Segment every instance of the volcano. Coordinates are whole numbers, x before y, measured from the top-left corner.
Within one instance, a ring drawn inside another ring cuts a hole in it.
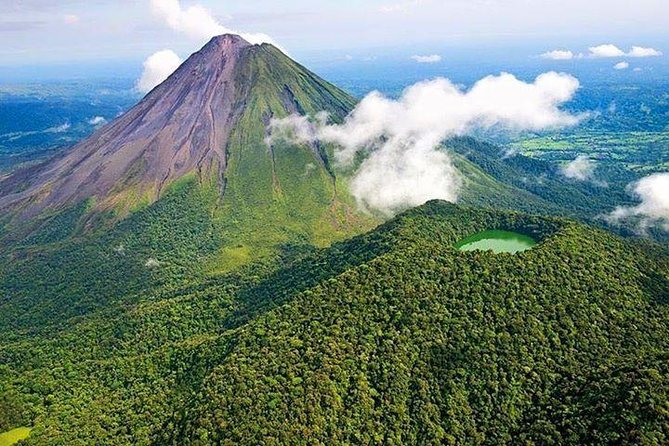
[[[156,202],[175,181],[193,173],[200,179],[213,179],[223,196],[235,171],[231,166],[252,171],[253,184],[239,185],[247,189],[264,189],[268,196],[291,194],[282,186],[282,172],[278,171],[276,155],[265,143],[265,130],[271,118],[296,113],[327,111],[335,120],[343,118],[355,104],[354,99],[293,61],[271,44],[252,45],[237,35],[222,35],[212,39],[199,51],[191,56],[165,81],[144,97],[142,101],[119,118],[58,158],[20,170],[0,181],[0,209],[18,215],[23,219],[38,215],[46,210],[53,212],[92,199],[97,210],[112,210],[123,217],[138,206]],[[335,182],[325,150],[314,146],[302,158],[303,169],[318,171],[327,183]],[[326,183],[325,188],[335,190]]]

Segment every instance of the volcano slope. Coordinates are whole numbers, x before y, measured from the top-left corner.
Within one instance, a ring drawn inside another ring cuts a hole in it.
[[[238,36],[226,35],[214,38],[131,110],[70,150],[39,165],[28,166],[0,178],[0,333],[5,327],[29,329],[86,314],[155,287],[176,285],[195,276],[232,270],[260,259],[281,256],[312,246],[323,247],[373,228],[386,217],[361,213],[347,190],[352,173],[333,162],[335,147],[325,144],[296,144],[280,139],[268,144],[268,123],[273,119],[295,114],[314,116],[325,111],[332,122],[340,122],[355,106],[354,98],[305,69],[272,45],[251,45]],[[447,142],[465,184],[461,198],[463,204],[590,218],[605,212],[600,199],[610,195],[564,182],[552,166],[518,157],[503,159],[498,148],[467,139]]]
[[[90,311],[122,296],[210,270],[229,270],[258,258],[275,255],[295,245],[324,246],[375,226],[376,219],[358,213],[346,189],[346,176],[336,174],[330,162],[331,147],[323,145],[298,145],[278,142],[269,146],[266,142],[268,120],[296,113],[314,114],[325,110],[333,121],[342,120],[356,102],[353,98],[300,66],[271,45],[250,45],[238,36],[226,35],[214,38],[200,51],[191,56],[170,78],[147,95],[136,107],[59,157],[0,178],[0,245],[4,249],[0,264],[0,307],[12,325],[36,326],[58,314],[65,318]]]
[[[278,263],[267,262],[138,295],[135,300],[67,321],[63,326],[8,333],[0,348],[1,413],[14,414],[14,419],[0,421],[0,427],[35,426],[26,444],[250,444],[467,444],[478,445],[521,444],[599,445],[606,444],[665,444],[669,438],[668,393],[669,312],[669,257],[662,249],[621,239],[603,231],[565,220],[431,202],[403,214],[367,234],[314,252],[304,252]],[[455,243],[468,235],[492,228],[522,232],[541,242],[533,249],[516,255],[457,251]]]

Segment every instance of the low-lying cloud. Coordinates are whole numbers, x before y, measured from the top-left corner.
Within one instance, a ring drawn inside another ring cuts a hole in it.
[[[104,117],[100,116],[95,116],[88,120],[88,123],[93,126],[99,126],[103,125],[107,123],[107,121]]]
[[[596,167],[596,163],[588,157],[582,154],[562,168],[562,174],[567,178],[582,181],[588,181],[593,179]]]
[[[616,58],[620,58],[624,57],[635,58],[658,57],[664,55],[660,50],[648,47],[634,46],[627,53],[617,46],[609,43],[590,47],[587,54],[581,53],[576,53],[570,50],[560,49],[549,51],[539,55],[540,58],[559,61],[590,58],[591,59]]]
[[[60,134],[68,132],[71,128],[71,124],[67,121],[62,124],[50,127],[43,130],[27,131],[12,132],[8,133],[0,134],[0,140],[4,140],[6,142],[12,142],[27,137],[42,134]]]
[[[629,68],[630,66],[631,65],[627,62],[623,62],[625,61],[615,64],[613,68],[616,70],[625,70]]]
[[[436,55],[415,55],[411,57],[411,59],[418,63],[427,64],[437,63],[442,61],[442,56],[438,55],[434,54]]]
[[[335,160],[341,167],[356,168],[351,184],[351,192],[363,209],[373,209],[391,215],[406,208],[419,205],[431,199],[441,199],[453,202],[458,199],[463,183],[448,152],[441,147],[441,143],[449,137],[493,128],[512,131],[529,130],[535,131],[574,125],[582,118],[563,111],[560,106],[571,99],[579,87],[579,81],[570,75],[553,72],[541,74],[531,83],[524,82],[507,73],[482,79],[466,92],[445,78],[420,82],[406,89],[399,99],[391,99],[378,92],[369,93],[342,124],[327,124],[327,116],[321,113],[312,119],[304,116],[294,116],[273,120],[270,125],[270,145],[280,138],[303,143],[319,141],[336,145]],[[355,162],[361,155],[364,159],[358,167]]]
[[[638,219],[640,232],[644,232],[651,226],[658,225],[669,232],[669,173],[659,173],[644,178],[634,184],[630,188],[631,192],[642,201],[637,206],[625,207],[619,207],[612,213],[607,218],[610,222],[615,223],[629,219]]]
[[[573,60],[576,56],[572,51],[568,50],[552,50],[554,51],[549,51],[542,54],[539,57],[550,60]]]
[[[63,123],[63,124],[51,127],[44,130],[44,133],[64,133],[71,129],[71,124],[68,122]]]
[[[590,49],[590,57],[597,58],[611,58],[622,57],[626,55],[624,51],[623,51],[615,45],[611,44],[605,44],[588,48]]]
[[[136,84],[136,89],[143,93],[147,93],[165,80],[181,65],[182,61],[180,57],[171,50],[163,50],[155,53],[146,59],[143,65],[145,70]]]
[[[640,58],[651,57],[657,57],[662,56],[662,52],[653,48],[643,48],[645,47],[634,46],[631,51],[627,55],[630,57]]]
[[[153,258],[149,258],[145,263],[145,267],[151,269],[159,268],[162,264],[157,259]]]

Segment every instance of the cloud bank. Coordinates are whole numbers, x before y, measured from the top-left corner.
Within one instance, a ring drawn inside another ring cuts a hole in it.
[[[581,155],[566,165],[562,169],[562,174],[568,178],[580,181],[588,181],[593,179],[596,166],[595,162],[589,159],[587,156]]]
[[[628,54],[629,57],[641,58],[650,57],[658,57],[663,55],[663,53],[653,48],[647,48],[636,46],[635,45]]]
[[[544,53],[540,55],[541,58],[551,60],[571,60],[575,58],[575,54],[571,51],[567,50],[555,50],[549,51]]]
[[[669,173],[659,173],[644,178],[631,186],[631,190],[634,195],[639,198],[641,202],[639,205],[631,207],[619,207],[611,214],[606,218],[611,222],[615,223],[625,219],[636,218],[639,220],[639,228],[642,233],[652,225],[660,225],[665,231],[669,231]]]
[[[615,45],[611,44],[605,44],[589,48],[591,58],[609,58],[622,57],[626,55],[624,51],[623,51]]]
[[[439,146],[446,138],[495,127],[502,130],[541,130],[573,125],[581,119],[562,110],[560,106],[571,99],[579,87],[579,81],[570,75],[551,72],[540,75],[533,83],[526,83],[507,73],[482,79],[469,90],[464,91],[447,79],[442,78],[418,83],[406,89],[399,99],[390,99],[375,91],[365,97],[342,124],[327,125],[327,115],[321,114],[312,119],[301,115],[271,121],[269,144],[283,138],[302,143],[318,141],[336,144],[335,160],[341,167],[356,168],[351,184],[351,192],[362,209],[377,210],[388,215],[433,199],[441,199],[453,202],[457,200],[463,183],[448,153]],[[358,167],[355,162],[361,156],[365,159]]]
[[[237,34],[252,44],[270,43],[276,44],[268,35],[260,33],[248,33],[238,32],[228,28],[223,25],[217,20],[213,16],[207,9],[200,5],[194,5],[184,8],[181,4],[179,0],[151,0],[151,5],[154,15],[164,21],[172,30],[182,33],[190,38],[198,40],[205,40],[221,34]]]
[[[631,50],[627,53],[617,46],[613,44],[604,44],[596,46],[590,47],[587,54],[580,53],[576,54],[570,50],[560,49],[545,52],[538,57],[550,60],[567,60],[589,58],[597,59],[600,58],[615,58],[626,57],[635,58],[658,57],[664,54],[660,51],[649,47],[633,46]]]
[[[424,55],[426,56],[416,55],[415,55],[410,58],[418,63],[428,64],[441,62],[442,60],[442,56],[438,55],[434,54],[436,55]]]
[[[136,89],[143,93],[147,93],[165,80],[179,67],[182,62],[181,58],[177,54],[170,50],[163,50],[155,53],[145,60],[143,65],[145,70],[136,84]]]
[[[625,61],[615,64],[613,68],[616,70],[625,70],[629,68],[630,66],[631,65],[627,62],[623,62]]]
[[[99,126],[104,124],[108,122],[107,121],[104,117],[100,116],[95,116],[88,120],[88,123],[93,126]]]

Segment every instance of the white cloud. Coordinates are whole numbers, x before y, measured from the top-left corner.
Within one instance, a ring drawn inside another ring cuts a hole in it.
[[[615,114],[617,111],[617,104],[614,99],[609,105],[607,109],[607,112],[610,114]]]
[[[88,120],[88,123],[93,126],[97,126],[105,124],[107,121],[104,117],[100,116],[96,116]]]
[[[71,124],[67,122],[63,124],[58,126],[51,127],[45,130],[44,129],[44,133],[62,133],[66,132],[71,128]]]
[[[614,44],[605,44],[589,48],[590,52],[589,57],[596,58],[609,58],[626,57],[641,58],[662,56],[661,52],[653,48],[642,47],[638,46],[633,46],[631,50],[627,53],[626,53]]]
[[[640,199],[641,203],[639,205],[631,207],[619,207],[606,218],[611,222],[615,223],[625,219],[636,218],[639,220],[639,228],[642,232],[652,225],[660,225],[664,230],[669,231],[669,173],[659,173],[644,178],[630,187],[633,194]]]
[[[609,58],[622,57],[626,55],[624,51],[612,44],[605,44],[589,48],[590,53],[590,57],[597,58]]]
[[[586,156],[581,155],[566,165],[562,169],[562,173],[565,177],[581,181],[588,181],[593,178],[596,166],[595,162],[590,159]]]
[[[605,44],[596,46],[589,47],[589,52],[586,56],[582,53],[577,54],[570,50],[563,49],[550,51],[544,53],[539,56],[544,59],[555,60],[564,60],[581,59],[586,57],[593,58],[617,58],[624,57],[641,58],[662,56],[662,52],[653,48],[645,47],[635,46],[627,53],[614,44]]]
[[[161,266],[161,262],[154,258],[150,258],[146,261],[145,266],[146,268],[153,269],[157,268]]]
[[[235,31],[226,27],[219,23],[207,9],[200,5],[194,5],[184,8],[181,4],[179,0],[151,0],[152,9],[154,14],[165,22],[171,29],[184,34],[190,38],[198,40],[209,39],[215,36],[225,34],[237,34],[252,44],[270,43],[275,44],[273,40],[265,34],[259,33],[244,33]]]
[[[434,54],[436,55],[415,55],[411,57],[411,59],[419,63],[429,64],[433,63],[437,63],[441,61],[442,61],[442,56],[438,55]]]
[[[616,70],[625,70],[629,68],[630,66],[631,65],[627,62],[623,62],[625,61],[615,64],[613,68]]]
[[[463,183],[447,152],[440,147],[441,142],[450,136],[467,134],[477,130],[496,128],[503,130],[540,130],[577,124],[581,117],[562,111],[559,107],[572,98],[579,86],[578,80],[569,75],[551,72],[540,75],[533,83],[526,83],[507,73],[496,76],[489,76],[479,81],[469,91],[464,91],[447,79],[442,78],[418,83],[406,89],[400,98],[395,100],[374,92],[365,97],[341,125],[327,125],[325,116],[320,114],[314,121],[300,115],[272,121],[270,125],[271,139],[286,138],[304,143],[316,140],[336,144],[335,158],[338,165],[351,167],[358,155],[364,155],[365,159],[354,174],[350,190],[362,208],[378,210],[389,215],[409,207],[419,205],[431,199],[457,200]]]
[[[631,51],[628,54],[629,57],[641,58],[650,57],[655,57],[662,56],[662,52],[659,51],[653,48],[649,48],[637,46],[633,46]]]
[[[78,15],[72,14],[65,14],[63,17],[63,22],[67,25],[75,25],[79,23],[80,23],[80,18]]]
[[[145,60],[143,65],[144,69],[143,73],[136,85],[136,89],[143,93],[147,93],[168,78],[178,67],[183,62],[177,54],[170,50],[163,50],[155,53]]]
[[[572,60],[575,56],[573,52],[568,50],[552,50],[554,51],[549,51],[540,55],[540,57],[544,59],[555,60]]]
[[[4,139],[6,142],[10,142],[14,141],[30,136],[41,134],[45,134],[64,133],[71,129],[71,125],[68,121],[60,125],[50,127],[43,130],[32,131],[16,132],[12,132],[8,133],[0,134],[0,139]]]

